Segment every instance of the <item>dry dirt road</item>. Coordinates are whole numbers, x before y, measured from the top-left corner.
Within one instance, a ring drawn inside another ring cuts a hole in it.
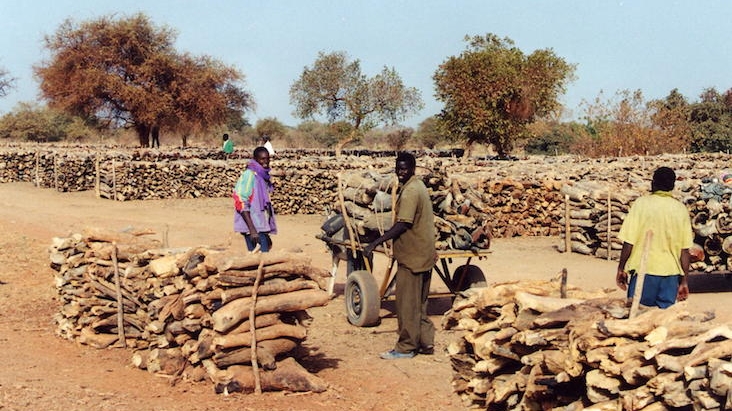
[[[128,227],[151,228],[162,234],[167,230],[170,246],[224,245],[243,247],[242,240],[231,232],[231,213],[229,199],[170,200],[119,203],[95,198],[92,192],[61,193],[24,183],[0,184],[0,411],[31,410],[57,411],[82,410],[218,410],[458,410],[465,409],[451,389],[451,367],[443,348],[456,336],[454,332],[438,331],[437,352],[432,356],[418,356],[411,360],[385,361],[378,358],[379,353],[392,347],[395,340],[396,321],[389,301],[382,305],[380,325],[370,328],[355,328],[345,320],[343,296],[344,266],[339,273],[336,290],[339,294],[328,306],[311,310],[314,320],[303,348],[309,352],[300,363],[330,384],[329,390],[321,394],[266,393],[262,395],[216,395],[211,384],[170,383],[166,380],[130,366],[130,352],[119,349],[98,350],[55,337],[52,316],[58,307],[47,250],[52,237],[68,235],[89,226],[123,229]],[[614,288],[614,263],[584,256],[560,254],[551,247],[560,241],[555,238],[495,239],[490,257],[477,263],[487,275],[489,283],[523,279],[546,279],[554,277],[563,267],[568,269],[570,283],[587,289]],[[331,259],[323,244],[313,236],[319,232],[322,216],[298,215],[279,217],[281,233],[274,237],[274,248],[301,248],[312,256],[313,263],[328,269]],[[688,304],[696,311],[724,307],[728,294],[691,294]],[[433,322],[439,325],[442,313],[450,307],[450,298],[430,300]],[[719,308],[717,317],[730,317],[729,309]],[[434,289],[440,289],[439,279],[435,276]]]

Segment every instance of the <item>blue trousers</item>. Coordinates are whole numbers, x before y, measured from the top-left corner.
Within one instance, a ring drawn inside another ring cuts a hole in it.
[[[258,232],[258,242],[260,246],[260,252],[268,252],[271,247],[271,239],[268,232]],[[253,251],[256,245],[252,238],[249,234],[243,234],[248,251]]]
[[[646,274],[644,278],[640,302],[643,306],[666,308],[674,304],[676,300],[679,284],[681,279],[681,275],[661,276]],[[628,298],[633,297],[637,277],[634,273],[630,278],[627,292]]]

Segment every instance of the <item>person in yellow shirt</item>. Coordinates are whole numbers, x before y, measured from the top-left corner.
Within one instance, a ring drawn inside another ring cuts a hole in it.
[[[661,167],[654,171],[651,187],[651,194],[640,197],[632,205],[622,225],[618,235],[623,244],[616,275],[617,286],[623,290],[627,290],[628,298],[633,297],[637,275],[641,262],[644,246],[648,249],[640,304],[646,306],[666,308],[672,305],[678,300],[683,301],[689,296],[687,277],[690,261],[689,249],[693,244],[693,234],[688,210],[681,202],[672,197],[671,192],[674,188],[676,177],[675,172],[667,167]],[[652,231],[651,241],[647,246],[643,244],[648,230]]]

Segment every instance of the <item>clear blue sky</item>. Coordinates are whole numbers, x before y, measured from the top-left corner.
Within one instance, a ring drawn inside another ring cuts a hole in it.
[[[329,0],[216,1],[128,0],[0,0],[0,65],[18,79],[17,88],[0,101],[0,115],[8,112],[20,101],[35,101],[38,95],[38,85],[32,75],[32,66],[45,58],[42,43],[43,35],[54,33],[64,19],[85,20],[112,13],[128,15],[143,11],[157,25],[166,25],[178,31],[176,49],[198,55],[210,55],[238,68],[245,74],[247,88],[254,96],[258,109],[249,119],[275,117],[289,125],[297,125],[289,100],[289,87],[300,75],[304,66],[311,65],[319,52],[346,51],[352,59],[360,59],[364,73],[373,76],[384,66],[394,67],[407,85],[419,89],[425,102],[425,110],[404,122],[411,127],[441,110],[441,104],[434,99],[433,75],[438,65],[450,56],[457,55],[465,48],[464,36],[491,33],[511,38],[524,53],[548,47],[568,62],[577,65],[577,80],[570,84],[561,102],[577,116],[581,100],[593,100],[601,90],[609,98],[618,90],[641,90],[647,100],[664,97],[675,87],[692,102],[708,86],[723,92],[732,86],[732,2],[724,0],[676,1],[667,0],[603,1],[597,0],[491,1],[378,0],[364,1]]]

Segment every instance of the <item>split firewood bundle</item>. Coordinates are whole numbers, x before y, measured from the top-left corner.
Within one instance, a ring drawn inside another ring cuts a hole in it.
[[[192,381],[211,380],[218,392],[252,392],[259,386],[262,390],[321,391],[326,390],[326,384],[300,366],[291,356],[305,338],[312,319],[307,312],[309,308],[326,305],[329,299],[324,290],[329,273],[311,265],[309,257],[299,252],[244,253],[203,247],[180,249],[161,248],[160,242],[149,237],[150,232],[118,232],[96,229],[89,229],[65,238],[54,238],[50,251],[51,266],[57,271],[56,284],[62,305],[55,317],[59,336],[98,348],[121,346],[134,349],[132,361],[135,366],[153,373]]]
[[[495,284],[488,288],[472,289],[467,297],[457,299],[443,319],[445,329],[463,330],[461,338],[447,346],[454,372],[453,387],[468,407],[491,410],[655,410],[678,409],[713,410],[732,409],[732,324],[714,324],[714,313],[691,313],[683,302],[664,310],[645,308],[636,317],[629,319],[628,301],[623,298],[608,298],[604,292],[587,292],[569,287],[564,298],[560,298],[560,285],[552,282],[526,281]]]

